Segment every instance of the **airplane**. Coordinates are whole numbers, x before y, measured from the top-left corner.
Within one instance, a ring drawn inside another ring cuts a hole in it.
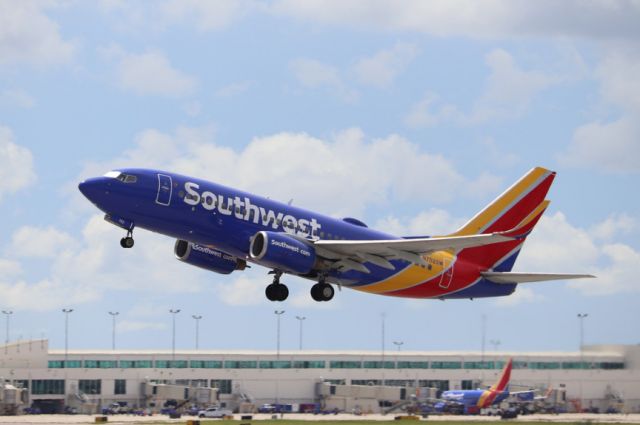
[[[350,217],[339,219],[204,180],[158,170],[134,168],[112,170],[100,177],[90,178],[78,184],[80,192],[105,214],[105,220],[125,230],[126,234],[119,243],[124,248],[134,247],[133,228],[145,229],[175,238],[174,252],[179,261],[224,275],[244,269],[251,263],[267,267],[274,276],[264,293],[269,301],[285,301],[289,293],[287,286],[280,281],[284,273],[316,281],[310,292],[315,301],[330,301],[335,295],[334,285],[364,292],[396,297],[444,299],[468,299],[511,295],[520,283],[593,277],[587,274],[525,273],[511,271],[524,242],[550,203],[544,199],[557,173],[536,166],[455,232],[445,236],[416,236],[400,237],[372,229],[360,220]]]
[[[480,409],[490,407],[491,405],[498,404],[512,395],[521,394],[533,394],[533,391],[524,391],[515,393],[509,392],[508,388],[512,367],[512,359],[508,359],[497,382],[487,389],[465,390],[452,390],[444,391],[441,396],[441,403],[459,406],[463,408],[465,413],[477,413]]]

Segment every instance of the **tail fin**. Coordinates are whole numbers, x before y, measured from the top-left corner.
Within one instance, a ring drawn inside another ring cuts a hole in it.
[[[495,244],[479,248],[470,248],[463,250],[458,254],[459,258],[465,258],[485,268],[503,272],[511,270],[524,241],[548,206],[550,201],[544,199],[557,173],[541,167],[536,167],[530,171],[459,229],[450,236],[458,236],[499,232],[505,232],[513,229],[517,229],[518,238],[513,241]]]
[[[510,358],[505,366],[499,379],[495,384],[491,386],[490,390],[500,392],[506,390],[509,384],[512,367],[512,358]]]

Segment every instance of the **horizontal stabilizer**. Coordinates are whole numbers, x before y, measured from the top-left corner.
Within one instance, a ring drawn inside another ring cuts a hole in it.
[[[556,280],[578,279],[583,278],[595,278],[595,275],[585,274],[574,274],[552,273],[531,273],[509,272],[484,272],[481,273],[483,277],[493,282],[510,284],[517,283],[525,283],[545,281]]]

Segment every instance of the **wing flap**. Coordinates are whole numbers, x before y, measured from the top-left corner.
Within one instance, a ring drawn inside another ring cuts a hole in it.
[[[587,278],[595,278],[596,276],[588,274],[577,274],[555,273],[533,273],[511,272],[482,272],[481,275],[487,279],[495,283],[506,284],[539,282],[543,281],[560,280]]]
[[[397,252],[402,251],[413,254],[424,254],[436,251],[448,249],[457,250],[513,240],[515,236],[507,235],[500,233],[494,233],[490,234],[485,234],[466,236],[440,237],[412,239],[370,240],[345,240],[341,241],[325,240],[319,240],[314,242],[314,246],[347,256],[358,256],[358,253],[386,257],[397,257]]]

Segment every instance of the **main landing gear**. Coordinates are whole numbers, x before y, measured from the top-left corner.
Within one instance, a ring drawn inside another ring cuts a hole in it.
[[[268,300],[273,301],[282,301],[286,300],[289,294],[289,291],[286,285],[280,283],[281,271],[276,270],[269,273],[274,274],[273,282],[266,287],[265,294]]]
[[[311,291],[311,295],[314,300],[319,302],[328,301],[332,299],[335,293],[334,289],[331,285],[326,283],[323,276],[318,283],[312,286]]]
[[[120,244],[122,248],[132,248],[134,245],[134,240],[132,236],[132,229],[131,229],[127,231],[127,235],[120,240]]]

